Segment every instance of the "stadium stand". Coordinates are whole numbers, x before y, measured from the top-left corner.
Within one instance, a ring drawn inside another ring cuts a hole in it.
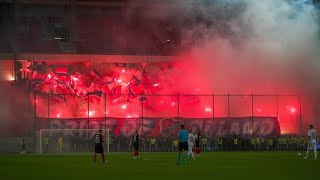
[[[2,17],[0,17],[0,43],[1,41],[0,46],[0,52],[6,53],[11,52],[10,42],[8,40],[6,36],[6,34],[2,20]]]

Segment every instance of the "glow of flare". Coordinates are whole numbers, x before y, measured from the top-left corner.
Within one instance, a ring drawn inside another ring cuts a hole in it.
[[[96,112],[92,111],[89,111],[89,116],[95,115],[93,114]]]
[[[9,74],[7,76],[7,80],[12,81],[14,81],[14,76],[13,76]]]
[[[291,113],[292,113],[292,114],[297,112],[297,109],[295,107],[291,106],[287,106],[287,110]]]
[[[205,112],[211,112],[212,110],[212,108],[210,108],[206,107],[205,110]]]

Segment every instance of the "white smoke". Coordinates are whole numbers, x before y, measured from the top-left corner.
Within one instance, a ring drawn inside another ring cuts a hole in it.
[[[314,99],[319,99],[320,86],[318,80],[320,76],[319,25],[319,12],[310,0],[177,0],[152,4],[148,3],[143,14],[150,19],[161,20],[170,19],[181,31],[183,35],[181,39],[182,44],[193,44],[190,58],[189,52],[184,52],[194,64],[200,65],[207,83],[211,85],[210,91],[214,93],[279,94],[295,94],[302,95],[305,101],[305,107],[310,111],[319,105]],[[180,74],[185,78],[185,74]]]
[[[33,117],[32,106],[28,102],[28,98],[21,87],[14,87],[10,85],[1,86],[0,93],[0,97],[1,101],[0,106],[0,113],[1,117],[0,126],[0,137],[5,136],[24,136],[32,131],[33,125]]]
[[[205,32],[205,40],[200,41],[201,45],[194,49],[195,56],[197,61],[203,64],[211,80],[210,81],[214,90],[217,88],[223,92],[240,93],[251,91],[254,93],[301,93],[306,90],[300,88],[306,77],[311,78],[316,78],[319,66],[315,60],[319,57],[318,44],[319,46],[319,27],[315,18],[313,6],[306,4],[302,4],[300,8],[293,2],[272,0],[266,1],[243,0],[244,6],[244,10],[238,14],[240,16],[230,19],[225,19],[229,22],[224,22],[224,20],[219,20],[217,25],[206,28],[201,24],[196,27],[195,31],[189,31],[188,35],[195,33],[197,34]],[[230,36],[223,36],[216,31],[221,27],[220,25],[228,25],[222,30],[231,31]],[[215,18],[216,14],[211,17],[209,13],[204,13],[206,19]],[[301,76],[307,76],[302,79]],[[232,6],[231,0],[229,5]]]

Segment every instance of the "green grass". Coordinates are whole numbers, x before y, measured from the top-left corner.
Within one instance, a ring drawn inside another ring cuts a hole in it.
[[[56,180],[69,179],[89,180],[99,178],[99,179],[126,180],[146,179],[147,180],[167,180],[171,179],[182,180],[193,179],[191,180],[218,179],[253,179],[258,180],[265,179],[272,180],[276,179],[287,180],[315,178],[319,177],[320,167],[320,160],[304,160],[294,152],[242,152],[206,153],[204,152],[201,157],[195,160],[189,160],[189,164],[185,166],[182,164],[178,166],[175,164],[176,158],[176,153],[142,153],[140,159],[134,160],[131,157],[131,153],[115,153],[107,156],[108,164],[102,164],[100,156],[98,156],[96,164],[92,164],[92,155],[0,155],[0,179],[5,180],[13,179],[16,180],[45,180],[52,179]]]

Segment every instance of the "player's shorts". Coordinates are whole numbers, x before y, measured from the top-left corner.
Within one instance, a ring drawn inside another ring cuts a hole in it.
[[[100,154],[104,152],[103,146],[98,144],[96,144],[95,147],[95,153],[99,153]]]
[[[139,144],[138,143],[134,143],[134,150],[139,150]]]
[[[317,146],[316,143],[308,143],[308,150],[314,151],[312,150],[317,150]]]
[[[200,146],[200,142],[201,141],[197,140],[195,142],[195,147],[199,148]]]
[[[26,145],[24,144],[21,145],[22,151],[25,151],[26,149]]]
[[[180,142],[179,145],[179,151],[185,151],[183,150],[188,151],[188,143],[186,142]]]

